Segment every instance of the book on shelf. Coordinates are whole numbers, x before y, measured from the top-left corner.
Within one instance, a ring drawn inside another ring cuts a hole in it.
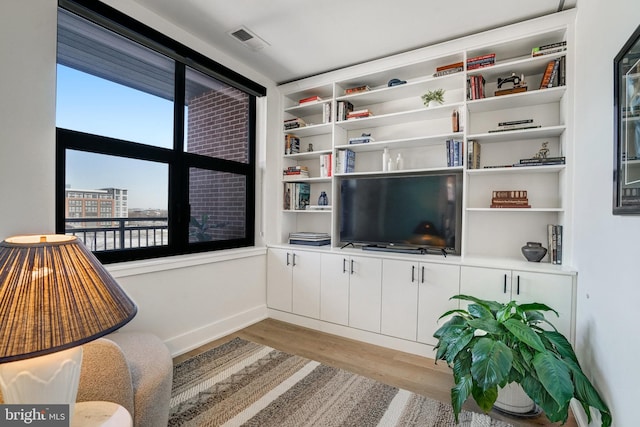
[[[458,140],[446,140],[447,162],[447,167],[457,167],[463,165],[463,154],[462,141]]]
[[[319,96],[311,96],[299,100],[299,105],[316,102],[322,101],[322,98]]]
[[[441,66],[440,66],[436,68],[436,72],[442,71],[450,69],[460,68],[464,66],[464,65],[463,61],[458,61],[460,62],[457,62]]]
[[[294,135],[288,134],[284,136],[285,141],[284,142],[284,155],[296,154],[300,152],[300,138]]]
[[[527,190],[498,190],[496,191],[492,191],[492,196],[490,208],[531,208],[527,195]]]
[[[545,68],[541,82],[540,89],[549,88],[564,85],[566,70],[564,70],[565,66],[565,62],[564,57],[560,57],[548,62]],[[559,76],[561,73],[563,76],[561,79]],[[563,70],[559,71],[562,66]]]
[[[284,198],[283,209],[288,210],[305,210],[310,203],[310,183],[290,182],[284,183]]]
[[[460,67],[445,69],[446,70],[436,71],[433,75],[433,77],[440,77],[456,73],[461,72],[465,69],[461,65]]]
[[[520,159],[518,164],[522,166],[550,165],[565,164],[566,159],[565,156],[555,156],[557,157],[535,158],[530,158]]]
[[[307,166],[293,166],[287,168],[283,170],[283,180],[288,181],[293,181],[302,179],[309,178],[309,172]]]
[[[328,205],[309,205],[307,208],[307,210],[316,210],[327,211],[332,209],[332,206]]]
[[[482,75],[470,75],[467,80],[467,98],[470,100],[481,99],[485,97],[484,89],[485,87],[485,80]]]
[[[360,85],[358,86],[357,86],[345,89],[344,92],[345,95],[352,94],[369,91],[370,87],[367,85]]]
[[[533,123],[534,119],[519,119],[521,120],[516,120],[500,122],[498,124],[499,127],[529,124]]]
[[[509,131],[524,130],[530,129],[541,128],[541,125],[537,125],[531,124],[529,125],[505,126],[494,129],[488,130],[489,133],[493,133]]]
[[[562,41],[558,42],[552,43],[532,48],[531,56],[534,57],[566,51],[566,47],[567,43],[566,41]]]
[[[485,67],[487,66],[491,66],[495,64],[495,59],[496,53],[492,53],[490,54],[482,55],[470,58],[467,59],[467,70],[472,70]]]
[[[351,144],[359,144],[373,142],[376,140],[369,134],[364,134],[358,137],[353,137],[349,138],[348,143]]]
[[[331,236],[327,233],[305,232],[293,232],[289,234],[289,244],[298,244],[316,246],[320,246],[327,245],[331,243]]]
[[[548,252],[551,264],[562,265],[563,234],[563,226],[555,224],[547,224],[548,244]]]
[[[356,154],[354,151],[347,149],[342,149],[337,151],[336,164],[336,173],[351,173],[355,171],[355,162]]]
[[[481,151],[481,147],[479,142],[475,140],[467,140],[467,150],[468,156],[467,165],[468,169],[479,169],[480,167]]]
[[[297,128],[303,127],[307,126],[303,119],[299,118],[293,118],[295,119],[290,119],[284,120],[284,130],[296,129]]]
[[[323,109],[323,117],[322,119],[323,123],[330,123],[332,119],[331,110],[331,105],[330,103],[326,103],[322,105]]]
[[[320,168],[320,177],[324,178],[331,177],[333,173],[332,166],[332,159],[333,155],[330,153],[326,154],[322,154],[319,156]]]
[[[354,107],[352,103],[348,101],[339,101],[337,104],[337,121],[341,121],[346,120],[348,114],[354,110]]]
[[[349,112],[346,117],[347,120],[369,117],[373,115],[372,112],[368,109],[361,109],[363,110],[358,110]]]

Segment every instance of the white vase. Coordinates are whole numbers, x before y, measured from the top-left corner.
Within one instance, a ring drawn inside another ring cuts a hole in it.
[[[500,411],[510,414],[518,415],[532,413],[536,408],[536,403],[528,396],[520,385],[514,382],[508,384],[503,388],[499,389],[498,393],[498,397],[493,406]]]
[[[429,100],[428,107],[436,107],[440,105],[441,105],[441,103],[435,100],[431,100],[430,102]]]

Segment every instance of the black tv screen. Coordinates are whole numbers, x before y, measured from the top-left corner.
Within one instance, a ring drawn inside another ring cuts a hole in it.
[[[445,250],[449,253],[460,254],[460,239],[462,195],[462,175],[458,173],[424,175],[344,178],[340,184],[340,244],[352,243],[356,244]]]

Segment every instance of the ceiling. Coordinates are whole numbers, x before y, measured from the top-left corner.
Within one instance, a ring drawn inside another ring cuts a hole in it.
[[[134,0],[139,4],[212,45],[278,83],[283,83],[351,65],[529,19],[576,7],[577,0],[538,0],[534,1],[478,0],[439,1],[427,0],[405,0],[383,1],[359,0],[233,0]],[[227,33],[244,27],[269,44],[255,52]]]

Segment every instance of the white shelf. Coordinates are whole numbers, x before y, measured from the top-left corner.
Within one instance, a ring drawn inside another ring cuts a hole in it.
[[[332,150],[317,150],[319,151],[306,152],[302,152],[293,154],[283,155],[283,158],[296,161],[303,160],[317,159],[320,155],[332,153]]]
[[[566,169],[566,164],[562,165],[529,166],[505,167],[496,167],[476,169],[467,169],[467,174],[472,175],[490,175],[501,174],[499,175],[508,174],[519,174],[550,173],[558,173]]]
[[[314,183],[331,182],[332,177],[310,177],[306,178],[303,178],[287,180],[282,180],[283,183],[290,183],[301,182]]]
[[[466,210],[469,212],[502,212],[500,213],[513,212],[531,213],[542,212],[564,212],[564,209],[560,208],[537,208],[531,207],[533,208],[467,208]]]
[[[373,171],[361,172],[343,173],[335,174],[336,177],[341,178],[355,177],[368,176],[381,176],[404,175],[410,174],[431,173],[436,173],[443,172],[448,173],[462,171],[464,167],[460,166],[460,167],[427,168],[417,169],[408,169],[389,171]]]
[[[387,147],[395,149],[400,148],[411,148],[438,145],[449,139],[453,139],[462,140],[465,135],[461,132],[436,135],[421,136],[410,138],[405,138],[389,140],[384,140],[358,144],[351,144],[337,145],[335,149],[350,149],[356,152],[380,151]]]
[[[298,117],[303,116],[314,114],[321,114],[323,110],[323,106],[326,104],[331,104],[331,99],[306,103],[300,105],[296,105],[285,109],[284,112],[289,113],[293,115]]]
[[[417,121],[443,119],[451,116],[453,110],[463,105],[463,102],[445,104],[435,107],[426,107],[418,109],[393,113],[350,120],[338,121],[335,125],[348,130],[362,129],[385,126]]]
[[[538,90],[531,90],[524,92],[500,96],[496,96],[475,100],[467,101],[467,106],[470,113],[486,112],[496,110],[501,110],[559,102],[566,92],[566,86],[560,86]]]
[[[292,134],[301,137],[312,136],[326,134],[330,134],[332,130],[331,123],[324,123],[322,124],[318,124],[310,125],[294,129],[284,130],[284,134]]]
[[[502,142],[517,140],[551,138],[560,136],[566,131],[566,126],[562,125],[558,125],[556,126],[549,126],[545,127],[528,129],[497,132],[491,132],[476,134],[471,134],[467,136],[468,140],[476,140],[481,143]]]
[[[324,214],[331,214],[332,210],[331,209],[325,210],[312,209],[296,210],[284,210],[283,208],[282,212],[287,213],[292,213],[313,214],[317,213]]]

